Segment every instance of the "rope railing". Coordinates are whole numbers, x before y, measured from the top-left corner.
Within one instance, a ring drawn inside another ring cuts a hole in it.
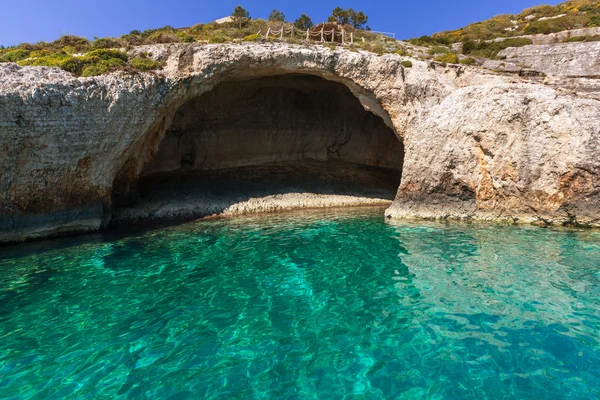
[[[353,31],[348,35],[345,30],[337,31],[333,29],[326,31],[322,27],[320,31],[311,31],[310,27],[306,32],[300,32],[293,26],[288,29],[283,26],[279,30],[269,27],[264,35],[260,29],[257,35],[264,39],[275,38],[282,40],[289,35],[290,38],[300,37],[308,41],[310,40],[317,41],[322,43],[326,42],[326,37],[331,36],[330,42],[335,42],[335,37],[341,37],[341,45],[353,44],[354,40]]]

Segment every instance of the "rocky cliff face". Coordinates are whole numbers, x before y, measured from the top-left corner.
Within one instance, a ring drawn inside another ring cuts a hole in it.
[[[600,76],[600,42],[576,42],[572,43],[563,43],[540,45],[530,45],[522,47],[505,49],[499,53],[499,57],[504,57],[506,62],[525,66],[549,75],[587,77],[596,77]]]
[[[302,153],[308,159],[402,170],[402,182],[387,216],[398,217],[509,219],[513,221],[570,222],[599,227],[600,101],[472,68],[450,67],[413,60],[414,68],[404,68],[398,55],[379,56],[322,47],[275,44],[233,44],[227,45],[161,45],[136,49],[167,61],[162,74],[112,75],[93,78],[77,78],[52,68],[0,65],[0,241],[9,242],[64,233],[94,231],[109,225],[118,202],[135,201],[140,178],[159,172],[201,169],[205,175],[216,168],[298,159]],[[314,119],[302,114],[302,108],[318,107]],[[236,105],[230,111],[223,108],[229,103]],[[274,124],[283,124],[281,130],[273,129]],[[282,131],[287,139],[276,138]]]

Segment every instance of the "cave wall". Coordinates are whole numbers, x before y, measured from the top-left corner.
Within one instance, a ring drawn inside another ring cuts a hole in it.
[[[404,153],[401,141],[382,119],[365,110],[356,97],[343,85],[314,76],[293,74],[238,81],[227,81],[219,84],[211,91],[189,101],[178,110],[160,145],[156,156],[144,169],[141,175],[146,176],[155,173],[216,169],[279,162],[306,160],[337,160],[401,171]]]

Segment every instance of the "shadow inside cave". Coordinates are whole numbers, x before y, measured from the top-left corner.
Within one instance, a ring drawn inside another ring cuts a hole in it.
[[[151,221],[192,219],[210,215],[278,211],[306,208],[376,205],[386,205],[392,201],[400,184],[404,155],[403,143],[382,119],[364,108],[356,96],[345,85],[314,76],[291,74],[220,83],[210,91],[187,102],[178,109],[153,158],[136,177],[134,183],[129,179],[131,171],[122,171],[124,177],[114,181],[127,183],[124,187],[113,186],[112,226]]]
[[[304,208],[380,205],[388,205],[393,199],[400,182],[400,173],[396,170],[336,161],[325,161],[306,160],[299,162],[273,163],[260,165],[205,171],[155,174],[139,179],[139,199],[128,206],[117,208],[113,214],[113,226],[131,223],[139,223],[148,221],[183,220],[218,214],[280,211]]]

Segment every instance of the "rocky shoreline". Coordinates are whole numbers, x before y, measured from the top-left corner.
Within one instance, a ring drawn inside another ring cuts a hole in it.
[[[393,218],[458,218],[600,226],[600,131],[600,101],[572,84],[564,89],[554,80],[551,86],[512,75],[496,73],[473,67],[447,65],[412,59],[413,68],[402,66],[403,57],[314,46],[252,43],[248,44],[198,45],[181,44],[146,46],[132,51],[150,52],[153,58],[166,62],[160,74],[113,74],[91,78],[76,78],[66,72],[46,67],[20,67],[14,64],[0,65],[0,242],[13,242],[59,234],[97,231],[109,227],[118,207],[115,192],[124,198],[135,198],[143,170],[161,155],[177,155],[176,163],[202,169],[204,158],[198,156],[196,144],[185,154],[161,150],[165,137],[176,138],[184,105],[212,91],[217,85],[280,76],[308,76],[343,86],[364,110],[387,126],[401,143],[396,158],[402,161],[402,182],[386,215]],[[318,105],[332,93],[309,82],[287,89],[302,93],[288,105],[289,96],[275,96],[267,118],[258,118],[248,129],[248,143],[256,148],[252,160],[229,150],[231,141],[222,132],[226,115],[220,115],[218,121],[195,106],[191,108],[205,124],[202,137],[218,150],[224,166],[246,165],[257,160],[280,162],[315,158],[322,161],[341,160],[376,166],[378,154],[391,147],[368,133],[378,122],[345,124],[342,117],[336,127],[338,140],[349,129],[354,129],[355,144],[330,144],[327,131],[319,130],[314,150],[306,152],[307,140],[317,132],[307,117],[300,127],[290,123],[284,140],[276,146],[269,144],[276,133],[268,133],[252,142],[252,131],[263,132],[262,121],[291,120],[279,105],[301,111],[314,106],[338,116],[337,105]],[[282,204],[298,204],[305,199],[284,199]],[[315,204],[329,206],[330,200],[320,200]],[[386,163],[392,163],[395,157],[386,154]],[[262,93],[258,82],[252,93]],[[243,106],[235,118],[244,118]]]

